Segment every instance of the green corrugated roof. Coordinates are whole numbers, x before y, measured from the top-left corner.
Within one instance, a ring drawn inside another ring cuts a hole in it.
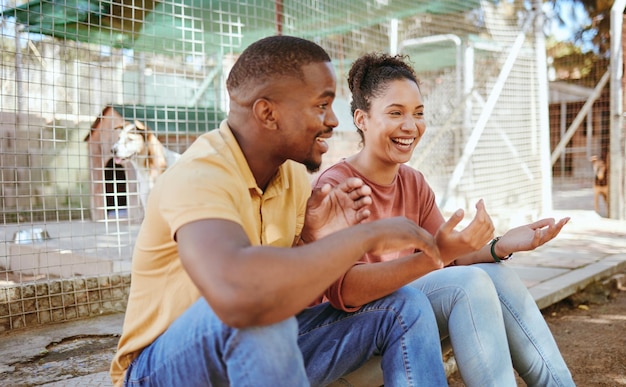
[[[276,34],[276,0],[239,1],[205,0],[159,1],[143,0],[145,9],[141,9],[135,0],[104,1],[92,0],[35,0],[20,6],[3,11],[1,15],[16,17],[19,23],[25,24],[28,31],[67,39],[118,47],[125,47],[147,52],[188,54],[202,52],[208,54],[219,52],[225,48],[236,51],[263,37]],[[420,14],[447,14],[467,11],[480,7],[480,0],[459,1],[455,0],[429,1],[425,0],[321,0],[313,2],[304,2],[300,0],[281,0],[284,18],[282,32],[312,39],[351,31],[385,22],[392,18],[404,18]]]

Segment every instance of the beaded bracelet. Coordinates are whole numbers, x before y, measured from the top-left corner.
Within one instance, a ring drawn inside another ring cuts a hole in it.
[[[501,258],[496,255],[495,250],[495,245],[501,238],[500,236],[493,238],[490,244],[490,251],[493,258],[495,262],[499,262],[507,260],[511,258],[513,254],[513,253]]]

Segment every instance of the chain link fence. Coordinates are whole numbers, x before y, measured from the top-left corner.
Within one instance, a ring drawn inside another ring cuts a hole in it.
[[[0,24],[0,212],[2,219],[0,246],[0,330],[86,316],[96,313],[124,310],[134,239],[143,218],[144,170],[184,151],[202,133],[216,128],[229,111],[224,79],[240,51],[261,37],[279,33],[313,39],[330,52],[338,78],[338,93],[334,108],[340,121],[325,159],[326,166],[358,150],[359,140],[352,122],[346,78],[351,62],[366,51],[408,54],[418,73],[426,107],[427,131],[409,163],[424,172],[444,210],[463,208],[472,213],[476,201],[483,197],[491,214],[506,224],[533,219],[552,208],[552,173],[561,185],[588,190],[593,188],[590,156],[605,154],[606,94],[603,90],[563,152],[553,164],[550,156],[596,86],[546,82],[546,53],[541,31],[543,14],[527,2],[378,0],[349,1],[257,0],[242,2],[198,0],[132,1],[69,0],[56,2],[3,0]],[[141,132],[152,153],[145,150],[140,163],[130,154],[122,154],[116,144],[124,131]]]

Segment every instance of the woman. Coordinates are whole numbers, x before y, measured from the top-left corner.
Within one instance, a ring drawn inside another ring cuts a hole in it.
[[[408,251],[380,256],[366,255],[331,287],[325,295],[336,308],[354,312],[364,304],[388,294],[408,284],[426,293],[436,314],[441,337],[450,337],[460,374],[467,386],[516,386],[514,370],[531,386],[573,386],[574,382],[548,327],[530,294],[515,272],[502,263],[515,252],[531,250],[553,239],[569,219],[543,219],[527,225],[511,229],[500,238],[493,238],[493,225],[482,201],[477,202],[475,218],[461,231],[453,229],[463,218],[463,211],[459,210],[446,222],[436,205],[434,193],[420,172],[405,165],[425,131],[424,106],[416,75],[404,57],[381,54],[368,54],[358,59],[350,69],[348,81],[352,96],[352,114],[364,147],[359,152],[324,171],[313,184],[316,189],[327,183],[335,185],[352,175],[362,179],[373,189],[370,220],[394,216],[406,216],[434,235],[446,267],[440,271],[433,267],[423,253]]]

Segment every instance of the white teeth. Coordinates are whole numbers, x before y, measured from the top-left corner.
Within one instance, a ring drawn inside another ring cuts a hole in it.
[[[393,140],[393,141],[403,145],[411,145],[414,141],[414,139],[405,139],[397,138]]]

